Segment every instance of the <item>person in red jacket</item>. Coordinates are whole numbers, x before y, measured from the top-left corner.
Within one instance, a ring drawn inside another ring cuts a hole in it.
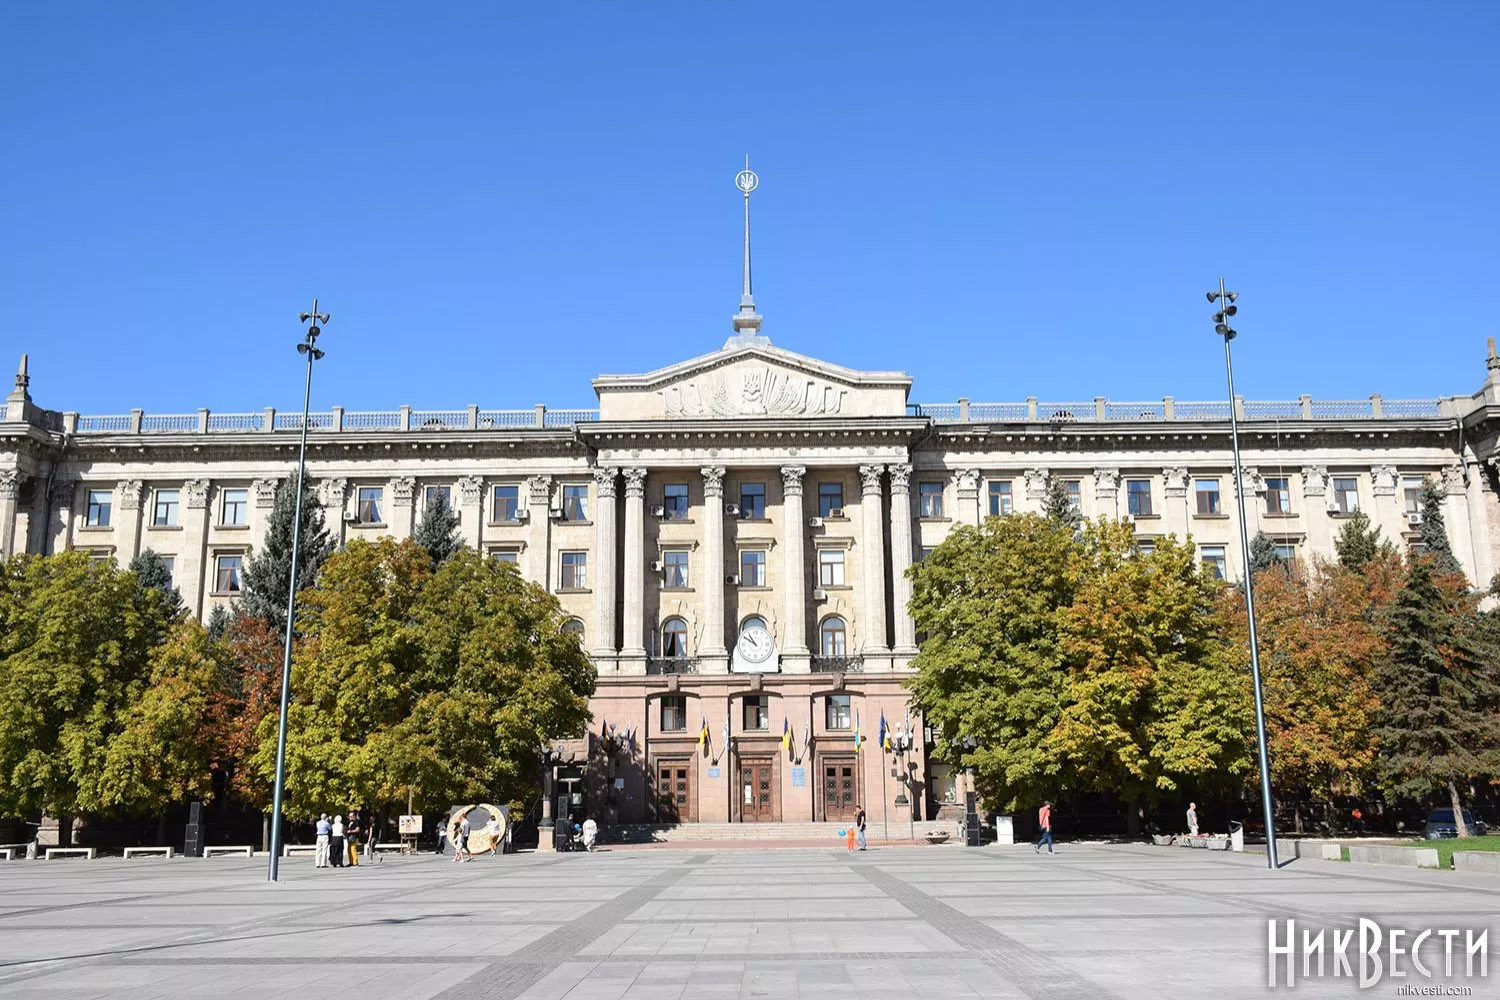
[[[1041,847],[1045,842],[1047,848],[1047,854],[1054,855],[1051,825],[1051,802],[1045,800],[1039,811],[1038,816],[1041,833],[1038,841],[1034,849],[1036,853],[1040,853]]]

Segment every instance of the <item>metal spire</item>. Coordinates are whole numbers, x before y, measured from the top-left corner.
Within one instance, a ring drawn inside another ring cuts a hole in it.
[[[744,169],[736,175],[735,184],[742,193],[744,201],[744,230],[742,295],[739,312],[733,317],[733,326],[737,334],[726,343],[726,348],[769,344],[769,340],[760,334],[761,316],[756,313],[752,290],[750,230],[750,194],[758,188],[759,178],[749,167],[749,158],[747,153]]]

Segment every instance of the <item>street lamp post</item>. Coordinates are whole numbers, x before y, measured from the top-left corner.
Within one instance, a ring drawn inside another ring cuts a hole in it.
[[[1268,867],[1275,871],[1278,865],[1261,674],[1259,664],[1251,564],[1237,423],[1230,343],[1237,333],[1228,323],[1237,312],[1238,293],[1226,290],[1224,279],[1220,277],[1218,290],[1208,292],[1206,298],[1211,303],[1218,303],[1220,311],[1214,314],[1215,330],[1224,340],[1234,470],[1244,577],[1258,747],[1261,788],[1267,844]]]
[[[316,297],[311,311],[299,314],[301,322],[310,324],[303,342],[297,345],[297,351],[305,356],[307,361],[294,511],[292,548],[280,697],[277,748],[269,858],[268,881],[277,882],[282,838],[282,810],[284,793],[291,662],[296,606],[302,501],[305,478],[305,464],[310,412],[310,392],[313,362],[324,357],[324,352],[315,346],[321,330],[320,325],[329,321],[329,314],[319,312]]]

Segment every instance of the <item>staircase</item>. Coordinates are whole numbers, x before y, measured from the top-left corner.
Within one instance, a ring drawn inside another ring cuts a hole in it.
[[[646,824],[625,824],[601,828],[600,835],[604,842],[622,844],[775,841],[823,842],[830,846],[840,845],[839,831],[849,829],[848,822],[774,822],[770,823],[699,823],[668,825]],[[948,833],[950,844],[961,843],[961,826],[958,822],[941,820],[909,822],[891,819],[888,829],[891,842],[908,842],[909,835],[919,843],[927,843],[928,832],[940,831]],[[872,841],[885,839],[886,828],[876,816],[867,821],[867,837]]]

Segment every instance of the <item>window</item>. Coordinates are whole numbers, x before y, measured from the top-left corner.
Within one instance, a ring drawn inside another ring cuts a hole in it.
[[[743,702],[742,728],[747,731],[764,730],[769,730],[768,695],[750,695],[744,697]]]
[[[1195,481],[1196,511],[1198,515],[1216,515],[1221,513],[1220,502],[1220,485],[1218,479],[1199,479]]]
[[[674,658],[679,658],[688,656],[687,641],[687,629],[686,622],[681,617],[673,617],[666,620],[661,627],[661,649],[663,657]]]
[[[934,547],[920,547],[918,554],[918,562],[924,562],[931,556],[934,551]]]
[[[1274,554],[1276,559],[1280,562],[1290,564],[1296,560],[1296,551],[1297,547],[1295,541],[1289,541],[1277,540],[1274,544]]]
[[[988,484],[989,506],[989,515],[994,516],[1010,515],[1013,511],[1013,504],[1012,485],[1010,481],[993,481]]]
[[[493,487],[492,496],[492,520],[496,522],[508,522],[517,520],[517,515],[519,508],[519,487],[514,485],[502,485]]]
[[[739,504],[742,518],[765,519],[765,503],[766,495],[764,483],[743,483],[740,487],[740,500]]]
[[[110,523],[112,504],[112,490],[89,490],[87,496],[87,503],[86,524],[90,527],[108,527]]]
[[[80,550],[87,552],[88,558],[91,563],[110,564],[114,564],[114,558],[111,550],[106,548],[90,549]]]
[[[843,500],[843,483],[833,483],[819,483],[818,491],[819,515],[823,517],[835,516],[833,512],[838,511],[841,517],[844,505]]]
[[[588,489],[587,485],[564,485],[562,489],[563,509],[564,520],[573,521],[587,521],[587,511]]]
[[[664,500],[663,517],[668,520],[686,520],[688,516],[689,500],[688,487],[686,483],[681,484],[667,484],[664,488]]]
[[[1148,538],[1136,538],[1136,544],[1137,550],[1141,556],[1149,556],[1154,553],[1156,546],[1156,540]]]
[[[740,552],[740,587],[766,587],[766,554],[764,550],[746,550]]]
[[[490,550],[490,558],[496,562],[514,564],[518,564],[519,551],[515,549],[506,549],[499,548]]]
[[[1069,504],[1074,511],[1081,511],[1081,481],[1076,479],[1063,480],[1064,489],[1067,495]]]
[[[383,487],[359,487],[357,497],[357,506],[358,522],[365,524],[382,524]]]
[[[241,488],[223,490],[221,508],[221,526],[245,526],[248,522],[248,490]]]
[[[943,518],[943,484],[934,482],[921,482],[919,486],[919,517]]]
[[[218,555],[216,562],[216,576],[215,593],[238,593],[241,589],[241,578],[243,555]]]
[[[1356,477],[1335,477],[1333,481],[1334,503],[1339,514],[1353,514],[1359,510],[1358,487]]]
[[[1289,480],[1283,477],[1266,478],[1266,509],[1268,514],[1291,514]]]
[[[1226,573],[1225,546],[1220,545],[1208,546],[1199,546],[1200,560],[1206,571],[1219,579],[1225,579]]]
[[[581,619],[575,618],[568,619],[562,626],[561,629],[562,634],[575,636],[581,645],[584,639],[585,627]]]
[[[1402,478],[1402,484],[1405,514],[1421,513],[1420,495],[1424,480],[1422,476],[1408,476]]]
[[[828,730],[847,730],[851,728],[851,696],[847,694],[835,694],[827,696],[826,701],[825,723]]]
[[[845,582],[844,550],[831,548],[818,549],[819,575],[820,586],[843,586]]]
[[[1150,480],[1142,479],[1127,480],[1127,504],[1129,515],[1137,517],[1153,517],[1151,486]]]
[[[561,570],[560,587],[564,589],[583,589],[587,587],[587,552],[562,552],[561,557]]]
[[[442,496],[445,504],[449,511],[453,510],[452,495],[452,487],[445,485],[429,485],[424,488],[423,505],[423,511],[430,505],[436,496]]]
[[[741,633],[753,627],[768,629],[768,625],[763,617],[756,615],[746,617],[741,623],[740,628]]]
[[[175,558],[171,556],[163,556],[159,558],[167,574],[167,580],[168,586],[173,586],[173,582],[172,578],[175,564]]]
[[[679,550],[677,551],[667,551],[663,553],[663,560],[664,577],[663,586],[667,588],[685,588],[689,586],[688,567],[688,552]]]
[[[687,729],[686,713],[686,695],[663,695],[660,704],[660,729],[664,732],[681,732]]]
[[[155,491],[151,525],[159,527],[177,526],[178,521],[179,493],[178,489],[162,489]]]
[[[953,804],[958,802],[957,783],[955,774],[951,770],[940,775],[935,775],[939,783],[940,801],[945,804]]]
[[[838,616],[829,616],[822,621],[819,627],[819,644],[820,654],[824,656],[846,656],[847,648],[846,640],[847,628],[844,619]]]

